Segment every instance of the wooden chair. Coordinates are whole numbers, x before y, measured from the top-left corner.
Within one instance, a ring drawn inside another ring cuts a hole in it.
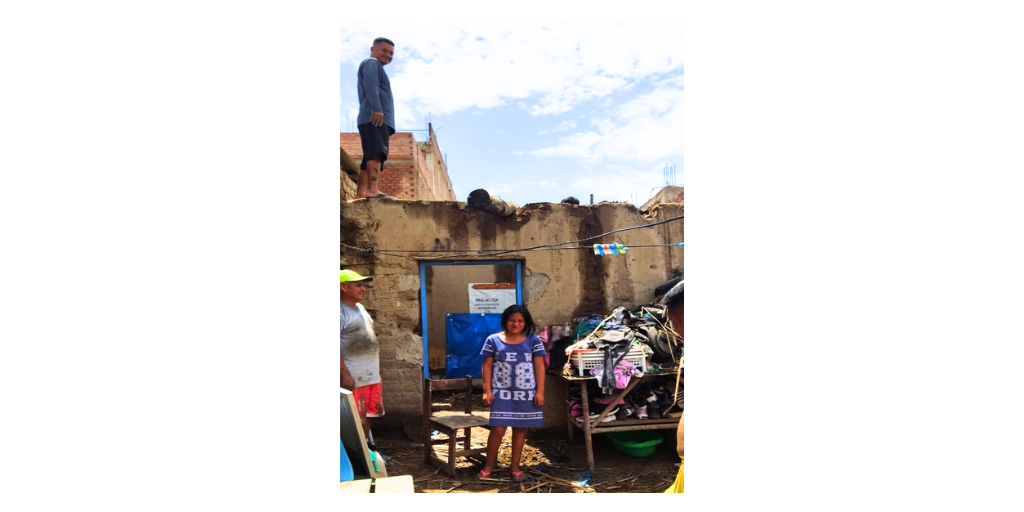
[[[487,418],[472,414],[472,378],[468,376],[463,379],[455,379],[437,380],[425,379],[423,397],[424,414],[426,427],[425,462],[431,463],[443,469],[448,476],[454,477],[456,460],[461,457],[469,457],[482,462],[481,454],[486,454],[486,447],[471,449],[472,427],[481,427],[489,429]],[[458,390],[465,389],[465,414],[434,417],[432,409],[432,391]],[[434,454],[433,445],[448,444],[448,461],[443,461]],[[448,435],[447,439],[433,440],[431,434],[432,429]],[[456,449],[458,440],[463,440],[463,450]],[[461,428],[464,432],[464,437],[458,437],[458,432]]]

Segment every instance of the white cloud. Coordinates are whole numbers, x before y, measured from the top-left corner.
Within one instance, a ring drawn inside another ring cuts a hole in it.
[[[347,104],[349,105],[342,105],[342,118],[344,130],[349,131],[356,131],[358,112],[358,105]]]
[[[574,133],[559,139],[559,144],[527,152],[532,155],[545,157],[554,156],[574,157],[590,163],[599,162],[606,158],[652,162],[682,153],[682,138],[683,92],[674,79],[662,81],[664,85],[618,106],[612,112],[612,118],[590,120],[594,130]]]
[[[569,120],[565,120],[560,123],[554,127],[550,129],[537,132],[538,135],[543,135],[554,132],[565,131],[576,128],[575,122]]]
[[[667,79],[655,82],[658,85],[671,85],[679,88],[683,88],[683,76],[684,75],[680,74]],[[631,84],[626,88],[632,87],[633,84]]]
[[[499,195],[506,194],[512,194],[514,191],[514,186],[504,183],[497,183],[499,184],[489,185],[486,189],[489,193]]]
[[[485,109],[516,103],[535,116],[566,112],[583,101],[607,96],[617,91],[629,89],[637,80],[681,70],[681,60],[677,21],[587,20],[540,22],[481,21],[466,22],[433,20],[429,23],[404,20],[393,20],[371,24],[350,23],[342,30],[341,63],[353,67],[367,57],[373,38],[382,33],[396,43],[394,60],[387,68],[396,100],[396,119],[399,125],[414,123],[427,113],[446,114],[469,108]],[[372,31],[361,26],[374,26]]]
[[[566,156],[577,157],[587,160],[592,160],[591,155],[593,154],[592,147],[601,140],[601,135],[593,132],[583,132],[574,134],[560,139],[561,144],[559,146],[544,148],[539,150],[528,152],[536,156]]]
[[[663,173],[664,163],[637,168],[625,168],[609,166],[600,171],[589,173],[574,180],[571,186],[574,190],[579,190],[580,196],[594,194],[595,202],[604,201],[631,201],[633,194],[639,195],[641,203],[648,199],[653,189],[659,188],[664,184]]]

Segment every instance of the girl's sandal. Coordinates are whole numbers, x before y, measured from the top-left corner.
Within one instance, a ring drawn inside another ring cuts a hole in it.
[[[510,472],[512,479],[513,482],[522,482],[526,481],[525,471],[517,471],[515,472]]]
[[[484,478],[488,478],[490,476],[491,472],[492,471],[484,471],[482,470],[474,477],[476,481],[479,481]]]

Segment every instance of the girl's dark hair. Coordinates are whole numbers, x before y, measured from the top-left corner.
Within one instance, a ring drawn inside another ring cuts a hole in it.
[[[505,309],[501,318],[501,326],[503,330],[507,330],[507,324],[511,315],[515,313],[519,313],[523,315],[524,319],[524,335],[529,336],[535,334],[536,328],[530,313],[524,306],[516,304],[517,305],[512,305]]]

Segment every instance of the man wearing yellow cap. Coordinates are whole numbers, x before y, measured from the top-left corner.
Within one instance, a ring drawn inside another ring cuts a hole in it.
[[[342,270],[340,277],[340,356],[341,387],[352,390],[362,423],[363,431],[370,437],[370,418],[383,416],[382,389],[379,366],[379,346],[373,330],[373,322],[366,310],[360,302],[365,300],[366,282],[373,280],[371,276],[362,276],[352,270]]]

